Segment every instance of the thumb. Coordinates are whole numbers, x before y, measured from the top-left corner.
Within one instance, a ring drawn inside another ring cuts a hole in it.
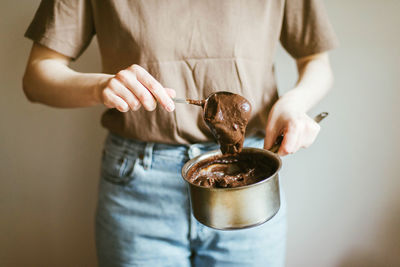
[[[268,125],[267,125],[266,129],[266,133],[264,141],[264,149],[270,149],[273,145],[279,134],[279,130],[278,132],[275,127],[273,128]]]

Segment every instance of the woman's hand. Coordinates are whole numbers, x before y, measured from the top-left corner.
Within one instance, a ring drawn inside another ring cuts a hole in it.
[[[275,142],[278,136],[282,134],[284,135],[282,143],[278,152],[279,156],[283,156],[297,152],[301,148],[307,148],[314,142],[320,130],[320,126],[305,113],[303,106],[298,100],[302,100],[296,95],[296,91],[288,93],[280,98],[275,104],[271,110],[266,128],[266,136],[264,142],[264,148],[269,149]]]
[[[296,59],[299,76],[296,86],[281,97],[272,108],[269,115],[266,130],[266,137],[264,141],[264,149],[270,149],[279,135],[283,134],[284,136],[282,143],[278,152],[279,155],[283,156],[294,153],[300,149],[309,147],[314,141],[320,130],[320,126],[305,113],[320,100],[328,91],[331,87],[333,82],[333,75],[330,66],[328,54],[324,53],[316,54]]]
[[[101,102],[108,108],[115,108],[122,112],[126,112],[130,110],[137,111],[142,105],[146,110],[151,111],[155,109],[158,101],[167,111],[171,112],[176,108],[171,98],[175,96],[175,92],[173,89],[165,88],[152,76],[143,68],[134,64],[126,69],[122,70],[115,75],[107,78],[100,82],[98,89],[98,96]]]
[[[141,106],[150,111],[155,109],[157,101],[168,111],[173,111],[175,107],[171,97],[175,96],[175,90],[165,88],[143,68],[137,65],[133,65],[126,69],[122,70],[115,75],[111,75],[102,73],[81,73],[69,68],[70,58],[46,47],[34,42],[23,79],[23,89],[28,99],[33,102],[39,102],[50,106],[66,108],[87,107],[102,104],[110,108],[115,108],[122,112],[130,110],[137,110]]]

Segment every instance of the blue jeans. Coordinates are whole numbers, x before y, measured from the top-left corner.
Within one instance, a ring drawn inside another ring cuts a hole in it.
[[[260,226],[241,230],[225,231],[215,230],[198,223],[191,214],[187,186],[181,177],[180,171],[185,162],[201,153],[218,148],[215,143],[195,144],[189,146],[148,143],[123,138],[110,133],[107,138],[103,155],[96,223],[96,242],[99,265],[108,267],[149,266],[153,267],[166,266],[182,267],[189,266],[209,267],[214,266],[284,266],[286,235],[286,208],[283,194],[281,208],[275,217]],[[245,141],[245,146],[262,147],[263,140],[259,138],[250,138]]]

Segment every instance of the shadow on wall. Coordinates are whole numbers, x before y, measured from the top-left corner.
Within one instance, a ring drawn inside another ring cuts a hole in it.
[[[386,213],[391,215],[380,220],[381,224],[374,227],[376,238],[372,237],[371,239],[376,240],[373,244],[365,244],[365,248],[364,250],[357,248],[353,250],[349,250],[347,255],[338,266],[341,267],[391,267],[400,266],[400,210],[394,210],[391,212],[387,211]],[[376,231],[376,229],[380,229],[380,231]]]

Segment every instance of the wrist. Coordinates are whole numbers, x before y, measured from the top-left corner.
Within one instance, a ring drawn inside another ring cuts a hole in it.
[[[306,113],[310,108],[307,97],[307,92],[297,87],[287,92],[281,96],[276,104],[278,106],[284,106],[285,108],[297,113]]]
[[[95,73],[96,77],[94,86],[90,87],[92,88],[92,98],[95,105],[104,103],[103,102],[102,97],[102,93],[106,86],[107,86],[108,82],[113,76],[114,75],[104,74],[96,74]]]

